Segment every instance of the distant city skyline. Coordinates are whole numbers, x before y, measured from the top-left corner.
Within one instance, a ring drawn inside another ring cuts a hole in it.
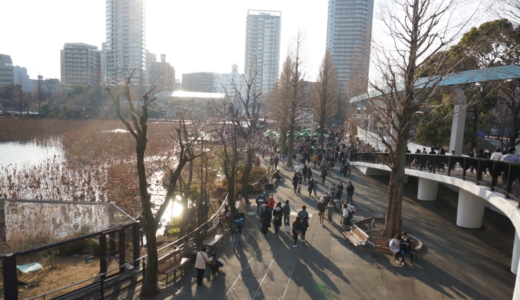
[[[228,73],[230,64],[238,64],[240,72],[244,72],[244,50],[246,31],[246,16],[249,9],[281,11],[283,16],[281,28],[280,61],[285,58],[288,49],[299,29],[305,33],[305,51],[307,80],[314,80],[326,49],[328,1],[267,0],[261,1],[256,0],[186,1],[182,3],[164,0],[147,1],[146,49],[153,53],[164,53],[175,70],[178,79],[184,73],[205,72]],[[101,49],[106,37],[106,0],[75,1],[65,0],[19,0],[2,3],[2,9],[7,12],[0,20],[0,27],[10,29],[4,31],[0,45],[0,53],[10,55],[14,65],[26,67],[31,78],[35,78],[40,74],[47,78],[60,78],[60,51],[66,43],[84,43],[94,45]],[[374,38],[381,37],[376,28],[380,24],[374,15]],[[477,25],[491,18],[475,21]]]

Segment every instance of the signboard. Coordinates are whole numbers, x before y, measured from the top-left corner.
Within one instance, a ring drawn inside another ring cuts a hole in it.
[[[92,255],[87,255],[85,258],[85,264],[93,263],[95,261],[95,257],[93,253]]]

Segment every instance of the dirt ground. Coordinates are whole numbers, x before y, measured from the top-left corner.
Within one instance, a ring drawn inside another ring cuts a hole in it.
[[[93,277],[99,274],[99,256],[93,263],[85,264],[85,255],[76,257],[68,256],[60,256],[56,257],[56,268],[51,268],[50,264],[46,263],[42,263],[43,270],[39,272],[30,274],[25,274],[18,271],[18,280],[29,285],[19,285],[19,299],[26,299],[44,294],[52,291]],[[113,260],[107,266],[108,270],[116,268],[118,266],[117,262]],[[74,289],[93,283],[92,279],[74,287]],[[69,291],[68,289],[52,294],[52,298]],[[0,286],[0,299],[4,299],[3,286]],[[3,283],[3,277],[0,276],[0,283]]]

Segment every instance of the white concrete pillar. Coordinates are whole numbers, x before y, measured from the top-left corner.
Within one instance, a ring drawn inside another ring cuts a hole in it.
[[[520,300],[520,276],[518,276],[516,277],[514,293],[512,299],[515,300]]]
[[[419,178],[418,190],[418,194],[417,196],[418,200],[429,201],[435,201],[437,197],[438,183],[438,182],[432,180],[421,178]]]
[[[464,134],[466,114],[466,97],[463,90],[459,86],[452,90],[452,95],[455,99],[454,111],[452,125],[451,135],[450,139],[449,154],[454,149],[456,155],[462,155],[462,151]]]
[[[485,200],[473,194],[462,189],[459,189],[458,205],[457,214],[457,219],[456,224],[461,227],[468,228],[480,228],[482,225],[483,218],[485,207]]]
[[[515,230],[514,243],[512,255],[511,268],[511,272],[517,275],[520,258],[520,237],[518,231]],[[516,293],[516,288],[515,290],[515,295]]]

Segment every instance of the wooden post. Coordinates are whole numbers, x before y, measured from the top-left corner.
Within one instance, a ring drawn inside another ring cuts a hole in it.
[[[122,227],[119,231],[119,267],[120,265],[119,273],[123,273],[126,271],[126,267],[124,266],[126,262],[125,256],[126,246],[125,239],[126,235],[125,234],[125,229],[128,227]]]
[[[134,223],[132,227],[133,231],[133,252],[134,268],[139,268],[140,262],[136,260],[140,257],[140,227],[139,223]]]

